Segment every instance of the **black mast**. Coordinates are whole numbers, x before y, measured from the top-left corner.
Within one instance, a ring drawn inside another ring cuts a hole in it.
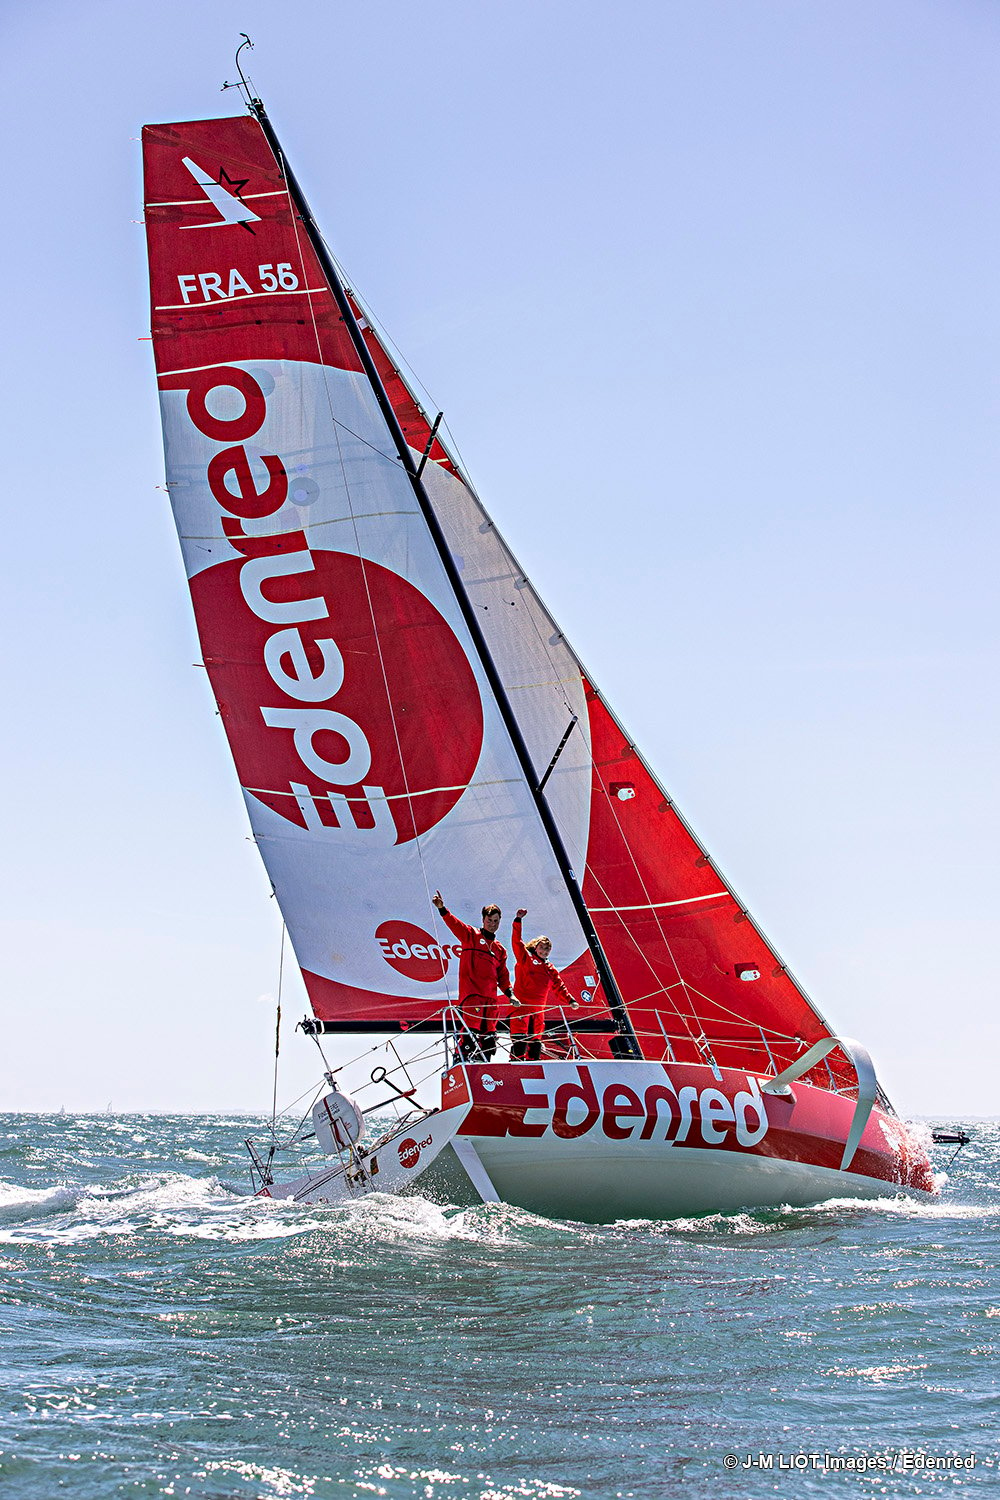
[[[537,779],[529,751],[478,620],[415,461],[356,318],[345,289],[300,186],[286,158],[263,105],[246,86],[249,108],[260,124],[277,161],[295,207],[330,286],[365,373],[368,378],[467,625],[577,915],[603,985],[606,1001],[618,1029],[618,1046],[612,1048],[619,1056],[638,1059],[643,1056],[625,1004],[605,955],[557,825]]]

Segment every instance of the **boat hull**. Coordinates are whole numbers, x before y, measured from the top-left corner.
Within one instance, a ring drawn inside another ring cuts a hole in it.
[[[743,1208],[801,1206],[833,1198],[869,1199],[903,1193],[924,1199],[935,1195],[929,1160],[901,1121],[876,1107],[871,1112],[851,1161],[843,1163],[857,1104],[848,1097],[801,1082],[779,1096],[764,1093],[765,1078],[702,1066],[620,1061],[612,1062],[479,1065],[451,1069],[443,1078],[443,1104],[468,1109],[458,1136],[472,1145],[499,1198],[537,1213],[593,1222],[630,1218],[671,1218],[733,1212]],[[445,1152],[434,1175],[416,1188],[422,1192],[454,1165]]]
[[[873,1199],[903,1192],[929,1196],[914,1189],[849,1172],[752,1155],[736,1157],[720,1151],[691,1150],[644,1143],[626,1148],[562,1145],[556,1150],[526,1148],[525,1142],[498,1142],[482,1138],[474,1140],[478,1155],[501,1199],[539,1214],[596,1223],[632,1218],[669,1219],[735,1212],[742,1209],[804,1206],[835,1198]]]
[[[402,1124],[365,1152],[346,1152],[329,1167],[288,1181],[270,1183],[257,1193],[257,1197],[292,1203],[317,1203],[344,1204],[375,1193],[397,1194],[407,1191],[450,1144],[468,1111],[468,1105],[459,1105]]]

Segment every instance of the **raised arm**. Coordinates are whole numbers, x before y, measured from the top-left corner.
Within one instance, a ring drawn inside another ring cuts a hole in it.
[[[473,936],[475,929],[455,916],[447,909],[440,892],[436,891],[432,901],[446,925],[453,934],[463,942],[467,942]]]
[[[522,919],[527,914],[526,909],[518,909],[512,924],[512,946],[516,962],[523,962],[527,955],[527,951],[524,945],[522,935]]]

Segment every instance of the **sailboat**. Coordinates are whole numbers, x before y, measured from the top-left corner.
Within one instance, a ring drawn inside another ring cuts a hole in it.
[[[147,126],[143,132],[153,338],[170,494],[203,654],[250,818],[313,1009],[303,1027],[320,1048],[329,1033],[388,1036],[389,1064],[371,1073],[400,1109],[382,1133],[327,1066],[307,1133],[326,1159],[284,1182],[251,1142],[257,1191],[272,1198],[332,1202],[441,1181],[479,1198],[588,1221],[936,1192],[927,1152],[886,1098],[865,1047],[833,1030],[769,942],[622,726],[482,504],[450,440],[328,249],[263,105],[247,87],[247,115]],[[457,989],[459,947],[430,899],[438,887],[469,918],[487,901],[524,909],[547,934],[573,1004],[548,1011],[538,1059],[514,1060],[505,1048],[477,1058]],[[430,1060],[435,1096],[419,1104],[400,1040]]]

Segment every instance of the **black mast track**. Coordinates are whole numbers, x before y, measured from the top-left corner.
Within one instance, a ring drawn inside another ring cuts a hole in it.
[[[642,1053],[623,998],[602,947],[553,814],[538,784],[531,756],[475,612],[407,442],[352,309],[345,290],[306,199],[261,101],[251,96],[249,106],[265,134],[331,290],[393,440],[475,646],[576,913],[602,983],[607,1003],[618,1029],[618,1052],[622,1058],[641,1059]]]

